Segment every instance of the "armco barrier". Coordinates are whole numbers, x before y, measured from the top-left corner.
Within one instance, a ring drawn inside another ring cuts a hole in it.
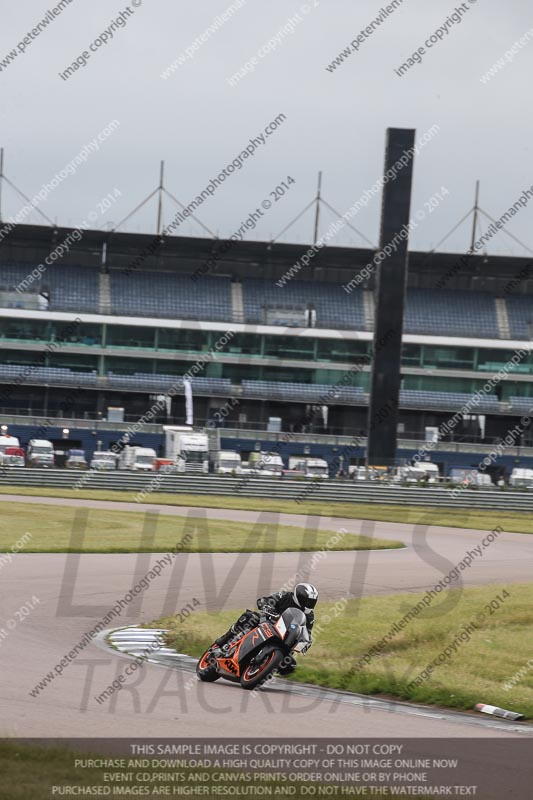
[[[339,502],[372,503],[433,507],[511,510],[533,512],[533,492],[489,490],[471,490],[455,491],[440,487],[427,487],[384,485],[372,482],[332,481],[315,482],[304,480],[299,481],[264,477],[252,477],[166,475],[155,473],[78,471],[17,468],[0,468],[0,485],[13,488],[15,494],[17,487],[32,487],[73,489],[77,486],[86,489],[105,489],[115,491],[147,492],[144,499],[149,500],[151,491],[176,494],[220,495],[295,500],[295,514],[299,507],[298,499],[322,502]]]

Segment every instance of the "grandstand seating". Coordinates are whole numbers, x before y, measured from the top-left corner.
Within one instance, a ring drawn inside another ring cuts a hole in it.
[[[34,265],[30,265],[10,263],[0,265],[0,290],[6,290],[10,291],[14,290],[23,280],[27,278],[29,273],[34,269]],[[15,303],[10,303],[10,307],[24,307],[23,298],[21,295]],[[28,291],[35,291],[40,285],[38,281],[32,284]]]
[[[274,281],[255,278],[244,278],[242,284],[243,311],[233,313],[231,283],[228,277],[204,276],[196,282],[184,274],[142,271],[129,273],[110,269],[110,311],[116,315],[231,322],[244,322],[253,324],[274,324],[290,327],[299,324],[297,320],[308,306],[315,306],[317,328],[366,330],[363,291],[344,292],[340,284],[293,280],[280,289]],[[408,289],[407,295],[404,333],[489,338],[502,338],[503,332],[499,330],[495,297],[488,293],[450,290]],[[99,313],[99,274],[96,268],[54,264],[28,286],[28,292],[38,292],[42,286],[50,291],[50,310]],[[530,339],[533,332],[533,298],[528,296],[506,298],[511,339]],[[35,265],[9,263],[0,265],[0,290],[12,290],[28,277]],[[9,307],[24,307],[24,294],[4,300]]]
[[[243,380],[239,391],[228,378],[202,377],[191,377],[193,390],[202,395],[223,396],[228,397],[241,393],[244,398],[286,402],[317,403],[329,405],[342,403],[349,405],[368,405],[369,395],[360,387],[266,381]],[[15,365],[0,365],[0,382],[10,382],[23,374],[26,383],[33,384],[45,382],[51,385],[81,385],[89,387],[109,388],[128,391],[165,392],[171,387],[179,394],[184,393],[183,376],[146,373],[120,374],[109,371],[105,377],[98,377],[95,370],[82,372],[64,368],[42,367],[29,368]],[[446,410],[459,410],[469,403],[471,395],[463,393],[410,390],[402,390],[400,394],[400,405],[404,408],[428,408]],[[493,395],[482,395],[474,408],[481,412],[497,412],[501,410],[497,397]],[[527,411],[533,403],[533,398],[511,398],[512,404],[520,411]]]
[[[109,371],[105,379],[111,387],[143,391],[166,391],[172,386],[177,393],[184,393],[183,376],[146,373],[135,373],[131,375],[122,375]],[[205,377],[191,377],[192,390],[203,394],[224,395],[231,395],[232,385],[229,379]]]
[[[242,380],[242,387],[243,397],[262,399],[267,398],[286,402],[329,403],[346,402],[350,404],[365,404],[369,398],[360,387],[341,387],[322,385],[303,384],[288,382],[264,381]]]
[[[522,414],[523,413],[529,413],[533,406],[533,397],[521,397],[511,396],[509,399],[510,407],[511,405],[512,410]]]
[[[99,279],[98,270],[92,268],[79,266],[67,266],[56,264],[47,267],[40,277],[32,280],[28,277],[37,265],[9,263],[0,265],[0,286],[5,289],[15,289],[22,281],[31,280],[26,288],[27,292],[36,293],[40,291],[41,287],[46,287],[50,294],[49,310],[81,311],[98,313],[99,305]],[[24,294],[20,293],[19,300],[10,307],[24,308]]]
[[[99,278],[97,270],[86,267],[65,267],[57,265],[50,268],[43,280],[47,282],[50,293],[50,310],[64,309],[69,311],[98,313],[99,307]]]
[[[356,291],[350,294],[344,291],[341,285],[303,281],[289,281],[282,289],[273,282],[247,277],[243,282],[243,295],[244,315],[247,322],[257,324],[266,323],[265,307],[280,308],[280,319],[283,320],[283,309],[298,307],[304,309],[309,305],[313,305],[317,313],[316,327],[365,329],[364,308],[361,292]]]
[[[447,392],[420,390],[401,390],[400,395],[400,403],[403,408],[423,408],[458,410],[465,407],[472,399],[472,395],[465,393]],[[499,402],[496,395],[480,395],[477,400],[476,405],[472,404],[472,413],[481,412],[497,412],[499,409]]]
[[[131,375],[124,375],[116,374],[111,371],[104,377],[98,377],[96,370],[78,371],[67,368],[49,367],[40,367],[16,365],[0,365],[0,382],[10,382],[19,378],[30,385],[44,383],[55,386],[76,384],[91,387],[124,389],[134,391],[165,391],[172,387],[179,393],[184,393],[183,380],[182,376],[166,375],[156,375],[148,373],[135,373]],[[192,389],[204,394],[231,395],[232,386],[229,379],[196,377],[191,377]]]
[[[511,338],[516,339],[525,339],[530,340],[533,336],[533,296],[520,296],[518,297],[508,297],[506,301]]]
[[[217,277],[204,277],[195,283],[189,276],[166,273],[141,272],[129,274],[115,270],[110,270],[111,308],[113,314],[174,318],[202,319],[217,321],[232,320],[231,297],[231,283],[229,278]]]
[[[426,334],[488,338],[499,338],[495,298],[488,293],[445,290],[411,289],[407,292],[404,332],[414,334]]]
[[[341,403],[349,405],[368,405],[369,395],[360,387],[341,387],[325,385],[312,385],[284,382],[242,380],[242,395],[247,398],[268,399],[284,402],[322,403],[328,405]],[[444,410],[459,410],[465,407],[473,396],[465,393],[412,390],[401,390],[400,395],[400,405],[404,408],[428,408]],[[498,398],[494,395],[481,395],[476,405],[471,408],[486,412],[498,412],[500,408]]]
[[[74,383],[87,386],[97,386],[97,374],[95,370],[87,371],[77,371],[66,368],[38,367],[31,365],[0,365],[0,381],[10,381],[18,378],[21,381],[30,384],[46,383],[52,385],[71,385]]]

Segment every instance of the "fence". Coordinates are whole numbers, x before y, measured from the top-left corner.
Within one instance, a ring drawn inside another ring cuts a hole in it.
[[[331,481],[313,482],[309,480],[272,479],[265,477],[238,477],[206,475],[163,475],[159,473],[112,472],[33,469],[8,467],[0,469],[0,485],[10,487],[29,487],[71,489],[83,478],[83,489],[102,489],[116,491],[148,491],[145,499],[149,500],[150,485],[157,477],[157,483],[151,485],[154,491],[173,494],[220,495],[236,497],[294,500],[325,502],[370,503],[427,507],[492,509],[533,512],[533,492],[468,489],[453,494],[449,489],[431,487],[380,485],[374,482]],[[295,504],[294,511],[297,512],[299,504]]]

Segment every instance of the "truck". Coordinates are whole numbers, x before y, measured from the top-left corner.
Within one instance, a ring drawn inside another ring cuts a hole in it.
[[[528,489],[533,488],[533,470],[524,468],[513,468],[509,480],[509,486],[516,488],[524,488]]]
[[[328,462],[325,460],[320,458],[306,457],[289,457],[289,470],[294,470],[302,474],[307,478],[312,478],[317,477],[323,479],[329,478],[329,469]]]
[[[349,465],[349,477],[356,481],[380,481],[384,482],[390,479],[387,469],[380,466]]]
[[[5,448],[5,449],[0,455],[0,464],[3,466],[25,467],[25,452],[23,448],[10,446]]]
[[[274,452],[267,452],[262,451],[250,453],[248,464],[249,469],[252,474],[267,476],[282,476],[284,469],[283,461],[280,455]]]
[[[178,472],[178,468],[176,464],[170,459],[162,458],[156,458],[154,463],[154,467],[156,472],[161,472],[167,474],[173,474]]]
[[[209,441],[207,433],[193,430],[188,426],[162,426],[165,433],[165,456],[177,465],[178,473],[196,473],[207,474],[209,466]]]
[[[86,469],[88,465],[85,456],[85,451],[81,449],[70,449],[67,451],[66,458],[65,467],[69,469]]]
[[[479,471],[478,469],[465,467],[451,467],[448,478],[453,483],[457,483],[467,487],[470,486],[475,486],[485,488],[494,488],[494,485],[489,474]]]
[[[2,434],[0,437],[0,457],[5,452],[8,447],[20,447],[20,443],[18,438],[7,434]]]
[[[120,454],[118,464],[119,470],[146,471],[154,471],[155,465],[156,453],[154,449],[150,448],[126,445]]]
[[[438,465],[430,462],[420,462],[415,465],[407,465],[399,468],[395,477],[395,481],[404,481],[408,483],[424,482],[429,483],[437,483],[440,477],[440,473]]]
[[[51,441],[40,439],[32,439],[28,442],[26,458],[28,467],[47,468],[53,468],[55,464],[54,448]]]
[[[115,470],[117,466],[117,455],[111,451],[94,451],[90,464],[90,468],[98,470]]]
[[[241,474],[242,466],[242,462],[240,454],[236,451],[222,450],[215,454],[213,464],[214,472],[218,474]]]

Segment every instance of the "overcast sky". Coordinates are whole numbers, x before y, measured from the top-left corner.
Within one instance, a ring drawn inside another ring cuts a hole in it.
[[[247,239],[273,239],[314,197],[318,170],[323,170],[323,197],[342,214],[382,173],[386,127],[415,127],[419,136],[436,124],[441,128],[416,159],[412,211],[419,209],[444,185],[450,193],[411,236],[411,249],[432,249],[473,205],[475,179],[481,179],[481,207],[497,218],[533,183],[531,77],[533,73],[533,25],[526,0],[468,0],[462,19],[401,78],[393,72],[439,28],[460,4],[443,0],[406,0],[332,73],[325,68],[379,14],[386,1],[377,0],[246,0],[166,81],[160,76],[235,0],[142,0],[107,44],[92,52],[87,64],[65,81],[58,76],[127,8],[123,0],[74,0],[0,72],[2,126],[0,143],[5,149],[5,174],[31,197],[112,120],[121,125],[79,169],[52,192],[41,208],[61,225],[77,225],[91,213],[98,215],[96,227],[118,222],[157,186],[160,159],[166,160],[166,187],[186,205],[281,112],[287,120],[197,211],[198,218],[222,237],[231,235],[288,175],[295,179],[288,192],[265,213]],[[0,63],[55,5],[51,0],[26,0],[18,4],[1,0]],[[509,222],[508,230],[533,249],[533,201]],[[378,196],[353,222],[372,241],[377,242],[381,200]],[[134,232],[154,232],[157,206],[154,199],[122,228]],[[253,72],[231,87],[227,80],[283,29],[274,51],[258,60]],[[301,243],[312,241],[313,218],[309,211],[281,240]],[[531,39],[484,85],[479,78],[531,29]],[[489,253],[524,255],[528,253],[501,233],[489,245]],[[462,252],[468,248],[471,225],[465,224],[439,249]],[[1,205],[4,218],[17,212],[24,202],[5,186]],[[339,245],[363,245],[357,234],[343,230],[333,242]],[[122,194],[107,212],[100,213],[98,203],[117,188]],[[178,229],[184,235],[203,235],[201,228],[188,221]],[[164,222],[171,221],[176,207],[169,200],[164,207]],[[322,232],[336,217],[324,210]],[[41,221],[34,212],[28,221]]]

